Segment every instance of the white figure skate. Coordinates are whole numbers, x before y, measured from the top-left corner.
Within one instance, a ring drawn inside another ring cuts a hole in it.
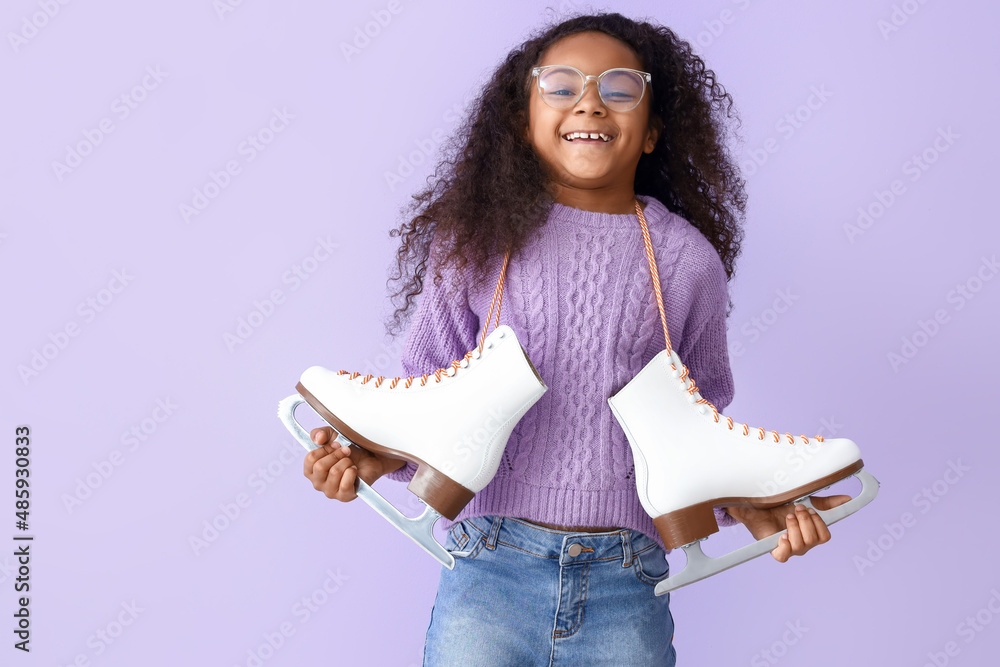
[[[683,571],[657,584],[654,594],[661,595],[730,568],[775,549],[784,530],[716,559],[704,555],[699,542],[719,530],[712,508],[727,506],[748,506],[766,510],[792,501],[813,507],[808,497],[853,474],[862,482],[861,494],[844,504],[818,513],[828,526],[853,513],[871,501],[877,493],[878,481],[864,470],[858,447],[849,439],[810,438],[752,428],[723,415],[699,393],[692,377],[670,344],[652,249],[641,208],[637,204],[667,346],[608,402],[630,443],[635,465],[637,489],[641,504],[650,516],[668,550],[682,545],[688,560]]]
[[[442,515],[452,520],[494,476],[511,432],[524,414],[548,389],[509,326],[499,326],[486,338],[493,311],[492,306],[480,345],[447,367],[421,376],[391,379],[314,367],[306,369],[296,387],[299,393],[280,401],[278,414],[285,425],[307,450],[318,448],[294,417],[295,407],[305,401],[338,432],[338,443],[357,446],[377,454],[418,464],[417,469],[407,488],[428,506],[418,518],[406,517],[361,479],[357,478],[356,494],[450,570],[455,566],[452,555],[433,537],[433,526]],[[506,259],[493,305],[501,295]]]

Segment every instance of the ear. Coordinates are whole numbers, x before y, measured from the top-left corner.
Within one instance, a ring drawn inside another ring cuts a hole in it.
[[[651,153],[654,149],[660,135],[661,135],[664,126],[662,120],[659,115],[652,115],[650,121],[647,131],[646,140],[643,149],[644,153]]]

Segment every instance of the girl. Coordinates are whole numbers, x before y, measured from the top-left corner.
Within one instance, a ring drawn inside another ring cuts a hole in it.
[[[664,348],[635,202],[641,205],[654,247],[672,343],[705,397],[721,411],[733,400],[733,386],[726,345],[727,287],[739,249],[745,196],[737,166],[723,147],[723,102],[733,103],[698,56],[669,29],[610,13],[572,18],[523,43],[501,63],[439,165],[434,185],[414,197],[418,214],[392,233],[403,238],[397,257],[400,278],[410,263],[416,265],[393,323],[398,326],[413,297],[424,290],[402,353],[403,368],[411,377],[443,368],[474,348],[491,302],[505,247],[510,249],[501,322],[510,325],[549,389],[515,426],[495,477],[460,513],[448,531],[446,547],[457,559],[454,570],[443,569],[425,644],[425,665],[546,665],[555,664],[674,665],[669,595],[654,596],[654,585],[669,575],[662,540],[638,500],[629,445],[606,401]],[[304,473],[329,498],[352,501],[356,478],[410,480],[416,466],[349,448],[333,448],[331,428],[311,433],[319,448],[305,456]],[[787,536],[771,554],[781,563],[831,538],[820,516],[788,505],[771,510],[717,509],[720,526],[743,522],[757,539],[788,527]],[[850,497],[813,498],[819,509],[829,509]],[[435,279],[423,284],[429,266]]]

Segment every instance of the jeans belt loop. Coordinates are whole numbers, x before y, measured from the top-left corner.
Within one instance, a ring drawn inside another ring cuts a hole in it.
[[[503,520],[503,516],[496,515],[493,520],[490,533],[487,539],[486,545],[490,550],[495,550],[497,545],[499,531]]]
[[[630,532],[624,529],[621,533],[622,544],[623,548],[623,562],[622,566],[625,568],[630,567],[632,563],[632,553]]]

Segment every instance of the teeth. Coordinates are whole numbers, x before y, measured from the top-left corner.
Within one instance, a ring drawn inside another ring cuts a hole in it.
[[[579,138],[600,139],[605,142],[611,141],[612,137],[601,133],[572,132],[562,136],[569,141]]]

